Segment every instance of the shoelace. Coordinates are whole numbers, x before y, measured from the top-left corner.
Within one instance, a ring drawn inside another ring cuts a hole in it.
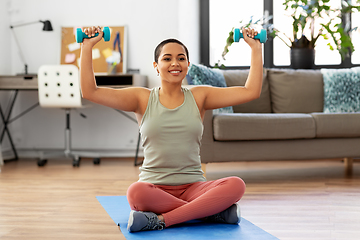
[[[149,217],[146,215],[145,215],[148,219],[148,224],[141,230],[163,230],[165,227],[165,223],[159,220],[156,215],[154,215]]]
[[[219,213],[208,217],[207,218],[206,220],[210,222],[225,223],[226,223],[225,219],[219,214],[221,213]]]

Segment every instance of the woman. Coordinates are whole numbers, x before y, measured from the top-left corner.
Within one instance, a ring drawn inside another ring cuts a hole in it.
[[[186,75],[190,64],[188,51],[185,45],[175,39],[168,39],[160,43],[155,50],[153,65],[161,81],[161,86],[151,89],[136,87],[116,89],[97,87],[95,81],[92,63],[92,48],[102,37],[101,27],[92,27],[84,30],[85,34],[94,38],[84,39],[81,49],[81,63],[80,67],[81,87],[83,97],[96,103],[120,110],[134,112],[138,121],[144,148],[144,161],[140,170],[139,181],[132,184],[127,191],[127,196],[131,209],[128,225],[128,231],[133,232],[156,229],[160,230],[172,225],[195,219],[201,219],[205,221],[235,224],[240,222],[240,208],[238,203],[245,191],[245,184],[239,177],[229,177],[212,181],[206,181],[201,170],[201,162],[199,154],[203,127],[202,121],[206,110],[236,105],[250,101],[260,96],[263,75],[262,46],[259,41],[252,38],[258,33],[252,29],[242,29],[245,41],[251,48],[251,63],[249,75],[245,86],[221,88],[209,86],[195,86],[189,89],[182,87],[182,81]],[[98,37],[93,37],[96,33],[100,33]]]

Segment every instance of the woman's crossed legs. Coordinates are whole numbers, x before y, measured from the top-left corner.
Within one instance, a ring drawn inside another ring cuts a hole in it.
[[[128,201],[132,210],[147,212],[152,212],[163,216],[165,223],[167,227],[176,224],[191,220],[204,218],[218,213],[226,209],[241,199],[245,191],[245,184],[242,179],[235,177],[228,177],[212,181],[198,182],[178,186],[160,185],[156,185],[144,182],[136,182],[131,185],[127,192]]]

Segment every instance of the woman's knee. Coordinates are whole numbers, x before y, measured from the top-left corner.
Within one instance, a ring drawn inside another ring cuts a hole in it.
[[[246,186],[245,182],[240,178],[235,176],[231,177],[226,178],[228,184],[229,190],[230,188],[232,193],[233,192],[235,196],[237,196],[239,201],[241,197],[242,197],[245,192]]]
[[[153,189],[154,185],[150,183],[142,182],[136,182],[132,184],[128,187],[127,194],[127,198],[131,209],[136,210],[142,210],[137,208],[144,205],[144,203],[148,202],[149,194],[150,194],[149,190]]]

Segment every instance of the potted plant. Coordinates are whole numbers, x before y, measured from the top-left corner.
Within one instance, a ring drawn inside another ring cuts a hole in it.
[[[289,37],[279,31],[278,29],[274,28],[270,35],[274,37],[279,37],[285,44],[291,48],[290,54],[291,58],[291,64],[293,68],[314,68],[315,52],[316,41],[321,37],[328,41],[329,50],[337,50],[343,59],[348,56],[355,50],[351,40],[349,33],[357,28],[350,29],[350,25],[344,27],[341,21],[341,17],[351,13],[351,12],[360,10],[360,1],[357,1],[356,5],[352,5],[350,2],[343,0],[341,8],[335,8],[330,5],[330,0],[323,0],[319,1],[311,0],[285,0],[283,4],[285,9],[289,11],[293,20],[292,26],[293,30],[293,35]],[[326,23],[317,23],[319,20],[324,18],[330,20]],[[315,31],[315,26],[316,24],[319,30]]]
[[[350,12],[360,11],[360,0],[357,0],[355,4],[351,4],[350,1],[342,0],[342,8],[335,8],[330,5],[330,0],[284,0],[283,6],[290,14],[293,20],[292,24],[293,32],[292,36],[288,36],[271,24],[264,25],[262,23],[265,18],[259,20],[255,22],[257,25],[262,24],[262,27],[266,29],[271,37],[277,37],[283,41],[290,49],[291,64],[292,68],[314,68],[315,50],[316,42],[321,37],[327,41],[330,50],[337,50],[343,59],[348,56],[355,50],[351,40],[350,32],[356,30],[356,28],[351,29],[350,24],[344,27],[341,20],[343,16],[350,16]],[[232,43],[230,37],[230,32],[223,54],[223,59],[229,49],[228,48]],[[319,23],[319,19],[329,19],[327,23]],[[254,25],[251,21],[249,25]]]

